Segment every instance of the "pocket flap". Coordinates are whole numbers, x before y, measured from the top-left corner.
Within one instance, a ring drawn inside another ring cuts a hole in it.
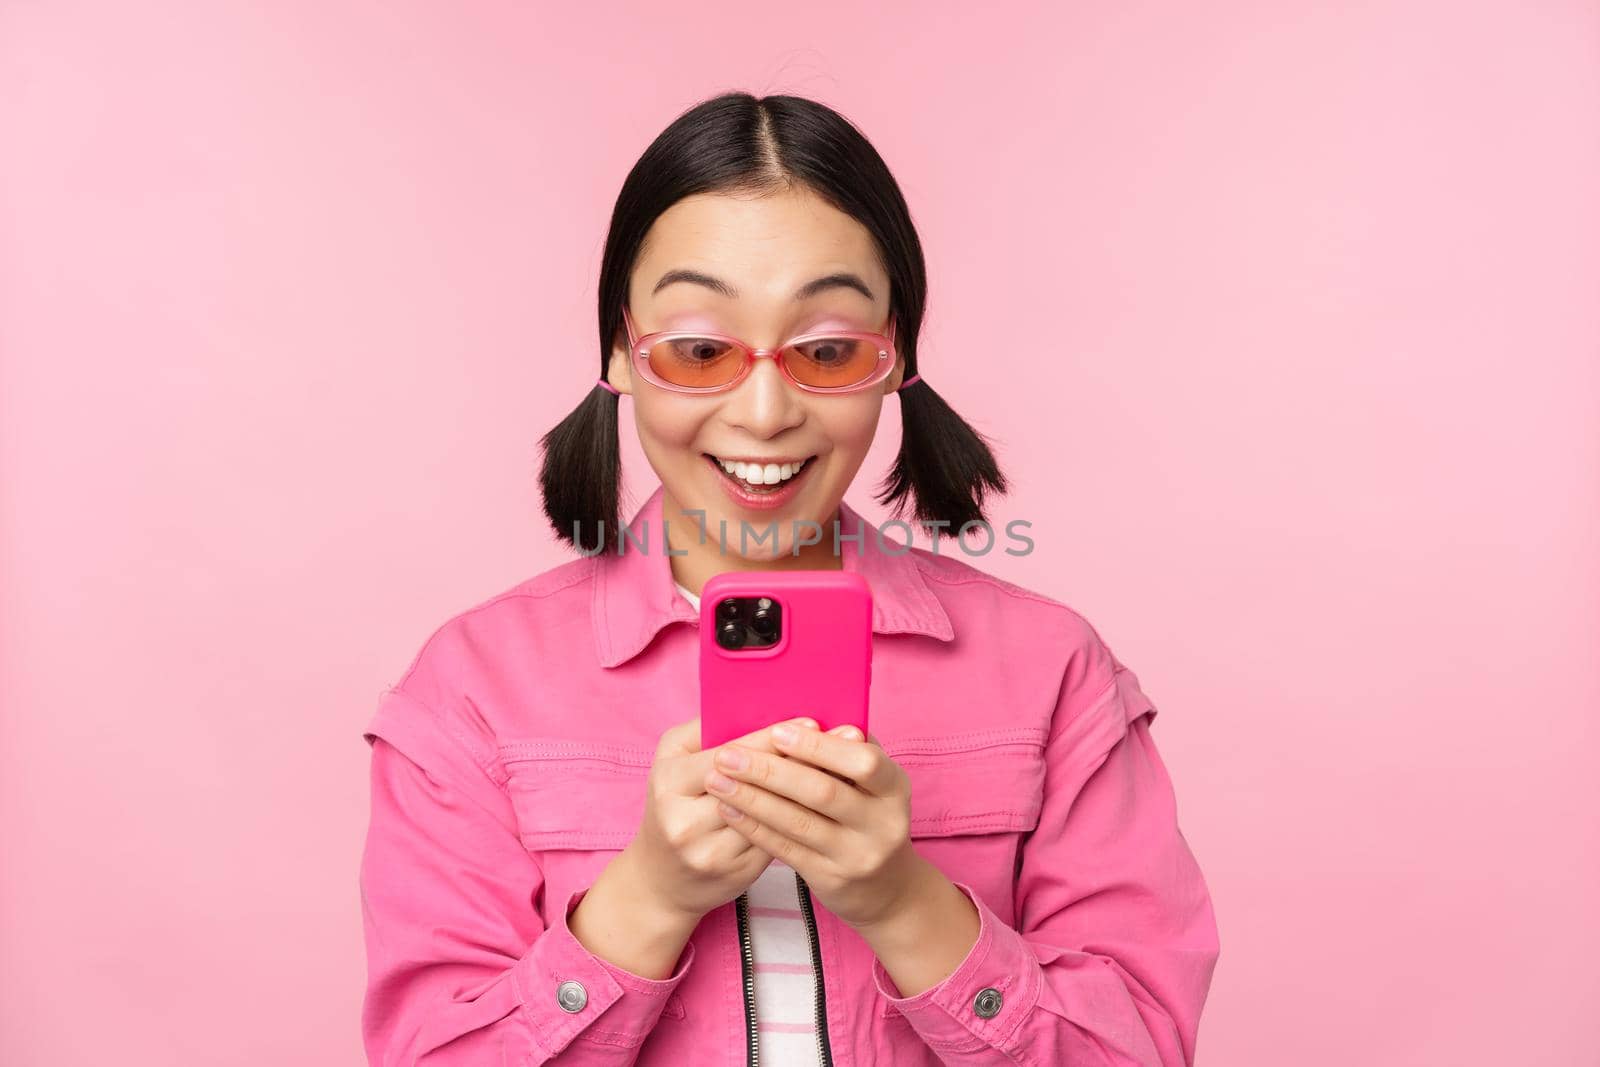
[[[624,848],[636,832],[643,813],[646,784],[654,753],[641,747],[553,738],[535,738],[504,742],[499,747],[500,759],[508,774],[507,785],[524,845],[531,850],[602,850]]]
[[[885,751],[905,769],[912,782],[910,836],[941,836],[1030,830],[1036,827],[1042,805],[1045,768],[1043,749],[1047,731],[1041,727],[1016,727],[937,736],[902,738],[884,744]]]

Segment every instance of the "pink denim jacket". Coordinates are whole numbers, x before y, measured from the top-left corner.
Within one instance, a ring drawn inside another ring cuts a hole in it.
[[[635,514],[627,547],[563,563],[447,621],[428,639],[398,684],[385,693],[364,735],[371,747],[371,817],[359,874],[369,972],[361,1023],[369,1062],[384,1065],[738,1065],[753,1062],[736,902],[705,914],[668,978],[644,979],[591,954],[565,921],[600,871],[631,839],[642,816],[646,778],[661,731],[698,713],[697,613],[675,588],[662,537],[660,487]],[[823,1064],[1189,1065],[1220,944],[1208,887],[1177,822],[1174,792],[1149,730],[1157,709],[1089,623],[1068,606],[983,573],[952,552],[905,549],[843,504],[840,514],[842,566],[865,575],[875,598],[871,732],[912,779],[911,843],[970,897],[981,919],[976,945],[951,975],[918,995],[903,998],[861,936],[815,904],[814,958],[821,960],[817,1039]]]

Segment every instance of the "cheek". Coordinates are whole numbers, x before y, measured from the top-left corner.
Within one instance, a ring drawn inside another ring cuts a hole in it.
[[[654,396],[642,402],[636,399],[634,406],[636,430],[643,446],[652,459],[671,460],[671,452],[683,452],[693,444],[705,417],[690,405],[673,402],[678,398]]]
[[[881,401],[851,399],[840,403],[836,408],[826,409],[819,414],[819,423],[838,459],[864,459],[875,437],[882,406]]]
[[[653,402],[635,404],[635,428],[648,464],[677,499],[694,500],[693,481],[698,475],[697,465],[703,463],[693,446],[703,422],[701,418],[685,411],[682,405],[666,402],[676,398],[652,398]]]

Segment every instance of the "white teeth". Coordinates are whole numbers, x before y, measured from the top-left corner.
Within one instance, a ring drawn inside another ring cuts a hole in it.
[[[718,461],[725,471],[752,485],[773,485],[791,479],[804,464],[804,462],[779,464],[771,463],[763,465],[718,459]]]

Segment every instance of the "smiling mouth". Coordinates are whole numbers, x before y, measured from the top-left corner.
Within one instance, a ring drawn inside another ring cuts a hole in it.
[[[807,458],[786,478],[780,476],[778,480],[770,483],[764,480],[760,483],[752,482],[739,475],[737,471],[746,465],[734,464],[735,470],[729,471],[718,458],[708,453],[701,454],[724,478],[729,480],[746,492],[758,495],[775,493],[781,491],[807,471],[817,458],[815,455]],[[752,465],[746,470],[747,474],[756,468]]]

